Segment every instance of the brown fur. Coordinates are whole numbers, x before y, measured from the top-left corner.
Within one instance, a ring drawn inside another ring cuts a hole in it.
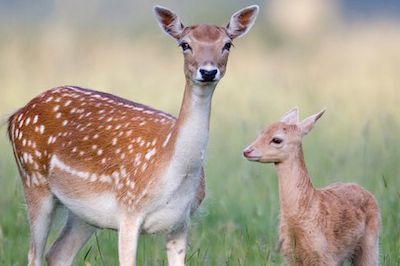
[[[342,265],[346,259],[353,260],[354,265],[378,265],[379,253],[378,241],[380,228],[380,213],[375,197],[357,184],[336,183],[322,189],[314,189],[304,161],[302,145],[302,138],[312,127],[315,122],[323,113],[317,115],[301,123],[291,124],[280,122],[273,124],[265,129],[258,137],[243,153],[249,160],[267,163],[274,162],[276,166],[279,178],[279,185],[281,212],[280,231],[280,241],[282,250],[287,262],[291,265]],[[281,144],[274,143],[273,138],[279,138],[283,140]]]
[[[129,190],[136,195],[150,183],[150,173],[153,173],[155,165],[159,165],[162,157],[170,154],[175,138],[171,135],[168,143],[164,148],[163,144],[169,133],[173,132],[177,120],[169,114],[107,94],[76,87],[60,87],[45,92],[31,101],[23,108],[16,112],[10,119],[9,135],[14,144],[15,156],[23,174],[24,186],[29,187],[39,186],[44,189],[48,188],[49,178],[54,178],[53,182],[61,183],[67,186],[74,197],[89,196],[88,192],[92,191],[97,193],[101,191],[116,190],[121,201],[129,206],[126,195]],[[86,181],[78,177],[75,181],[62,179],[62,175],[53,175],[48,177],[50,159],[53,154],[57,154],[59,158],[75,168],[96,175],[96,180],[91,181],[89,176]],[[99,180],[102,175],[111,177],[115,171],[119,172],[124,167],[127,175],[111,182],[92,182]],[[154,147],[157,152],[147,161],[144,157]],[[139,165],[134,164],[136,154],[142,154]],[[50,135],[57,138],[54,143],[48,143]],[[127,185],[129,181],[135,182],[135,186],[133,190]],[[204,195],[204,187],[199,187],[198,195]],[[24,153],[33,158],[25,162]],[[144,112],[129,107],[143,108]],[[26,118],[32,120],[26,125]],[[21,140],[16,134],[22,134]],[[94,188],[88,191],[87,186]],[[44,127],[42,135],[40,127]],[[60,112],[60,118],[55,117]],[[33,120],[38,115],[37,121]],[[64,127],[63,121],[67,121]],[[47,102],[52,96],[51,101]]]

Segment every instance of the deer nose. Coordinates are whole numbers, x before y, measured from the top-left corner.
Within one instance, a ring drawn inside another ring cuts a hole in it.
[[[247,158],[247,157],[251,156],[250,155],[254,150],[254,148],[246,148],[243,152],[243,156]]]
[[[213,81],[215,78],[218,72],[218,69],[214,68],[215,69],[208,69],[200,68],[199,71],[201,75],[203,81]]]

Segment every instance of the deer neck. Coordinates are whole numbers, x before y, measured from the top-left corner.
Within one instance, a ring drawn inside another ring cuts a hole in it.
[[[209,134],[209,123],[210,117],[212,96],[215,88],[215,84],[207,86],[202,86],[195,84],[187,80],[182,105],[177,121],[176,125],[172,133],[172,142],[173,148],[172,160],[170,164],[170,169],[174,169],[174,171],[177,175],[175,178],[181,179],[185,177],[189,177],[196,174],[200,171],[203,164],[205,151],[207,146]]]
[[[280,204],[283,218],[295,217],[303,213],[308,210],[314,195],[315,190],[313,186],[305,164],[303,150],[301,145],[298,150],[290,155],[290,157],[284,161],[276,164],[276,166],[279,178]]]

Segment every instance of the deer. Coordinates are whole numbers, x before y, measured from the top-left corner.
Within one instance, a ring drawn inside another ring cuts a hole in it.
[[[377,201],[372,194],[357,184],[353,183],[335,183],[320,189],[314,188],[305,163],[302,145],[302,139],[314,126],[317,120],[324,114],[325,110],[299,121],[299,109],[295,107],[284,114],[280,120],[266,127],[258,136],[243,152],[244,157],[249,161],[263,163],[274,163],[279,179],[280,216],[279,243],[286,261],[290,265],[325,265],[330,266],[343,265],[346,260],[350,260],[355,265],[361,266],[379,265],[379,239],[381,219]]]
[[[217,84],[225,74],[228,57],[233,40],[246,34],[254,24],[260,8],[254,4],[233,13],[226,27],[204,24],[185,26],[174,12],[162,6],[154,6],[155,17],[162,30],[177,41],[183,52],[186,83],[181,108],[177,118],[165,112],[111,94],[75,86],[62,86],[45,91],[8,118],[8,133],[23,186],[31,233],[28,264],[37,266],[42,265],[47,239],[55,208],[59,205],[65,206],[68,211],[67,221],[58,238],[47,252],[46,259],[48,265],[71,265],[76,255],[95,231],[99,228],[118,230],[118,256],[120,265],[136,265],[137,242],[141,233],[165,234],[168,265],[185,265],[191,216],[205,198],[205,179],[203,164],[208,141],[212,97]]]

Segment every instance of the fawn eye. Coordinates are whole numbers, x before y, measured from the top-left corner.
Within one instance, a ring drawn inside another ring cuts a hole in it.
[[[227,44],[226,42],[223,48],[223,50],[225,50],[229,51],[233,45],[231,42],[227,42]]]
[[[191,49],[190,45],[186,42],[182,42],[178,45],[181,47],[183,51],[190,50],[191,50]]]
[[[275,137],[274,137],[271,142],[275,144],[279,144],[283,142],[283,139]]]

